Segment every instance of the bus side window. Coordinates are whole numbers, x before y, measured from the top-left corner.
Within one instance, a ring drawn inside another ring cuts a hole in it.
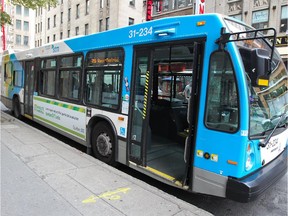
[[[13,81],[13,85],[18,87],[22,87],[22,74],[23,74],[21,70],[16,70],[12,72],[14,73],[13,77],[14,77]]]
[[[107,107],[113,108],[117,108],[118,106],[119,101],[120,81],[120,77],[121,71],[119,70],[105,70],[104,73],[102,89],[102,106]]]
[[[41,71],[40,74],[41,85],[40,89],[42,94],[52,96],[56,95],[55,94],[55,81],[56,75],[55,77],[56,71],[52,70],[44,70],[46,71]]]
[[[62,70],[64,71],[60,71],[60,91],[59,93],[61,97],[72,99],[79,99],[79,89],[80,85],[79,81],[80,77],[80,72],[78,71],[68,71]]]
[[[92,104],[98,105],[100,101],[100,96],[101,82],[99,74],[98,73],[97,75],[98,71],[87,71],[86,85],[87,89],[86,98],[87,102],[91,103]]]
[[[207,97],[206,112],[205,123],[208,128],[222,131],[231,132],[236,132],[238,128],[239,124],[238,120],[239,118],[238,99],[238,95],[235,76],[229,56],[226,52],[216,52],[211,55],[210,63],[209,76],[207,91]]]
[[[49,58],[41,60],[40,80],[40,87],[39,85],[40,92],[41,94],[49,96],[55,96],[56,78],[56,59],[54,58]]]
[[[9,62],[5,64],[4,79],[5,83],[9,85],[13,84],[11,83],[12,79],[12,64],[13,63]]]

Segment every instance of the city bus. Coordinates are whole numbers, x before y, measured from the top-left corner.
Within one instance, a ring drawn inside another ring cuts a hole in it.
[[[218,14],[205,14],[164,18],[130,26],[89,35],[66,39],[28,50],[15,53],[8,51],[4,53],[1,71],[1,100],[13,113],[16,118],[26,117],[74,140],[87,147],[87,153],[92,154],[98,159],[110,165],[123,164],[158,180],[190,192],[221,197],[241,202],[247,202],[253,200],[277,182],[287,172],[287,146],[288,142],[287,115],[288,93],[287,70],[275,48],[275,44],[269,42],[268,37],[276,37],[275,28],[257,30],[237,20]]]

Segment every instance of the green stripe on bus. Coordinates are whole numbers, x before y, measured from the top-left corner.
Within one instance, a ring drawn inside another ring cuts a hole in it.
[[[47,123],[64,131],[74,135],[81,138],[85,140],[85,135],[81,134],[70,129],[56,123],[46,119],[37,115],[32,116],[37,119]]]
[[[85,108],[73,106],[74,105],[63,104],[65,103],[55,102],[50,100],[37,97],[34,96],[34,99],[38,101],[53,105],[58,106],[72,110],[77,111],[83,113],[85,113]]]

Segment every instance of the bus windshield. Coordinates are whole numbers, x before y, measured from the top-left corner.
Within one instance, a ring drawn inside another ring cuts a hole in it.
[[[288,77],[287,70],[276,49],[274,49],[273,58],[271,65],[271,72],[269,75],[269,85],[266,87],[257,87],[251,84],[254,75],[246,72],[247,82],[247,87],[249,91],[250,117],[250,137],[262,135],[267,131],[271,130],[279,123],[280,127],[287,123],[288,115]],[[244,68],[246,68],[247,61],[245,61],[245,52],[241,52],[243,49],[250,50],[257,48],[265,49],[271,56],[271,49],[268,45],[270,42],[263,38],[264,39],[251,39],[239,41],[236,42],[243,61]],[[225,21],[228,28],[231,33],[253,30],[253,28],[231,20],[226,19]],[[245,37],[245,34],[241,34],[241,37]],[[249,35],[246,35],[249,39]]]

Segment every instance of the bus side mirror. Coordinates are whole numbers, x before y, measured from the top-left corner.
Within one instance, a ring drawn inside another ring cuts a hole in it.
[[[248,73],[251,80],[251,86],[256,87],[269,86],[269,75],[271,68],[271,62],[269,56],[269,52],[266,50],[258,48],[254,49],[250,49],[240,48],[239,50],[242,57],[245,70]]]

